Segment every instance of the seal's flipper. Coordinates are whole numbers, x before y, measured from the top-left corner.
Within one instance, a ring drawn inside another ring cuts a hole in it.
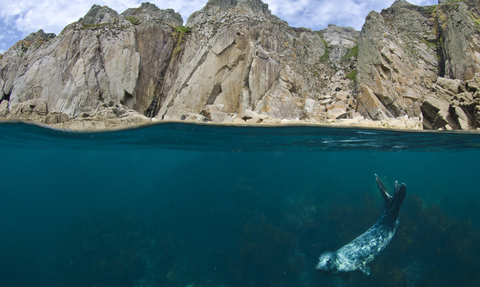
[[[406,194],[406,187],[403,182],[400,186],[396,180],[395,183],[395,188],[393,196],[389,195],[384,185],[376,173],[375,175],[377,184],[385,200],[385,208],[384,212],[390,216],[396,221],[399,215],[400,208],[405,198]]]
[[[381,193],[385,200],[386,204],[389,204],[392,199],[392,196],[389,195],[383,183],[380,179],[376,173],[375,175],[377,184],[381,192]]]
[[[394,197],[399,199],[395,199],[398,201],[400,201],[400,205],[404,200],[406,195],[406,186],[403,182],[400,186],[396,180],[395,182],[395,190]]]
[[[395,183],[395,190],[392,202],[392,205],[389,214],[393,217],[398,219],[400,208],[406,196],[406,186],[403,182],[400,186],[396,180]]]

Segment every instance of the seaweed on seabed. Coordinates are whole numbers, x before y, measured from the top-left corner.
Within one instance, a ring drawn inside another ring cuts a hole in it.
[[[433,205],[425,210],[426,217],[429,221],[426,222],[424,227],[428,233],[422,249],[431,246],[428,250],[432,260],[426,269],[422,282],[424,286],[480,286],[480,277],[478,271],[480,268],[480,246],[476,243],[480,242],[480,233],[478,227],[471,224],[471,220],[453,218],[443,213],[438,205]]]

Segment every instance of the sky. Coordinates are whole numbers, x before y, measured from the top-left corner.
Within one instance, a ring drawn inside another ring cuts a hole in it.
[[[47,33],[54,33],[58,35],[65,26],[76,21],[87,13],[93,4],[105,5],[120,13],[129,8],[138,7],[144,1],[126,0],[79,0],[75,1],[67,0],[0,0],[0,53],[4,52],[16,42],[31,33],[42,29]],[[366,16],[372,10],[379,12],[392,4],[395,0],[367,0],[363,1],[357,0],[263,0],[269,7],[273,14],[288,22],[290,26],[310,28],[314,30],[321,30],[332,24],[345,27],[350,26],[360,31]],[[205,6],[208,0],[149,0],[161,9],[172,8],[181,14],[185,24],[188,17],[194,12],[199,10]],[[436,5],[438,0],[409,0],[410,3],[418,5]]]

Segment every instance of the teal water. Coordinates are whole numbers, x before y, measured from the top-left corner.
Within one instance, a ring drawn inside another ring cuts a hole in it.
[[[223,287],[278,286],[480,286],[480,187],[479,182],[480,134],[402,132],[366,129],[342,129],[311,127],[234,127],[181,124],[165,124],[105,133],[74,133],[17,123],[2,123],[0,127],[0,286],[128,286]],[[351,273],[350,278],[314,272],[318,256],[326,250],[336,250],[370,228],[382,212],[383,202],[373,177],[376,172],[391,191],[395,180],[407,184],[407,197],[401,211],[401,223],[394,238],[383,254],[371,263],[372,274]]]

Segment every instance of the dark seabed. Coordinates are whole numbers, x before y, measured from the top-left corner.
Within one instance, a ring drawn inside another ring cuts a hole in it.
[[[1,188],[0,195],[0,286],[138,287],[157,286],[167,287],[372,286],[480,286],[480,186],[479,182],[480,134],[399,132],[362,129],[340,129],[312,127],[234,127],[179,124],[166,124],[106,133],[71,133],[24,124],[4,123],[0,125]],[[383,254],[370,264],[372,271],[370,277],[356,271],[349,278],[322,274],[315,271],[318,256],[326,250],[336,250],[370,228],[383,211],[383,200],[375,181],[375,172],[392,192],[395,179],[407,184],[407,197],[401,211],[401,223],[394,238]]]

